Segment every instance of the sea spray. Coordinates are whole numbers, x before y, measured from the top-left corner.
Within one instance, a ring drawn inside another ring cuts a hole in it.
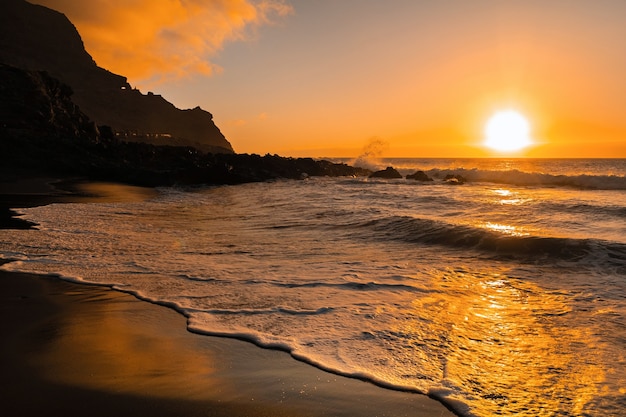
[[[384,152],[386,152],[389,148],[389,143],[381,138],[379,137],[371,137],[358,157],[350,161],[349,164],[358,167],[368,169],[372,171],[377,171],[382,167],[380,159]]]

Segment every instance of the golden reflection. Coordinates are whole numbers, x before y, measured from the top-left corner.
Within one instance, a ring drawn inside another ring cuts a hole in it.
[[[415,316],[419,318],[428,317],[431,331],[441,332],[443,342],[429,353],[431,357],[440,358],[442,373],[442,384],[451,388],[460,387],[469,394],[469,398],[456,398],[470,405],[474,414],[487,416],[502,414],[524,416],[583,415],[586,404],[596,397],[599,385],[604,379],[604,371],[594,358],[594,348],[597,344],[592,334],[585,329],[573,327],[570,321],[561,318],[573,314],[563,295],[550,293],[530,283],[516,280],[503,275],[456,271],[445,271],[438,274],[430,294],[414,301]],[[423,332],[423,325],[417,322],[407,323],[397,331],[413,333]]]
[[[102,203],[113,202],[138,202],[147,200],[157,195],[157,191],[151,188],[141,187],[115,183],[103,182],[88,182],[84,183],[72,184],[82,195],[81,201],[90,201]]]
[[[520,205],[527,201],[527,200],[517,197],[518,193],[515,193],[507,189],[497,189],[492,192],[502,198],[498,200],[498,203],[502,205]]]
[[[90,288],[86,291],[77,290],[68,295],[81,301],[69,304],[77,309],[70,314],[66,314],[53,324],[54,330],[42,329],[42,333],[46,333],[52,336],[41,341],[42,351],[33,360],[33,364],[40,366],[47,379],[60,383],[119,393],[158,396],[164,398],[202,399],[217,388],[225,394],[233,389],[227,382],[216,376],[217,365],[209,350],[200,345],[197,337],[187,332],[185,326],[185,318],[174,313],[164,315],[161,307],[138,302],[128,295],[105,290],[99,293],[96,289]],[[83,309],[82,304],[91,304]],[[107,301],[93,303],[102,299]]]
[[[511,195],[513,193],[509,190],[505,189],[497,189],[493,191],[495,192],[494,193],[501,196],[506,197]]]
[[[527,236],[530,234],[522,231],[521,228],[514,226],[488,222],[484,225],[487,229],[511,236]]]

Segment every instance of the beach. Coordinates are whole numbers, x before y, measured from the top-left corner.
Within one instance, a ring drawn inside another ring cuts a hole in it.
[[[4,277],[37,283],[34,292],[13,293],[5,305],[7,360],[5,403],[37,413],[54,406],[83,407],[71,398],[89,394],[91,406],[111,413],[136,407],[132,414],[285,415],[388,415],[528,416],[620,416],[624,414],[624,299],[626,267],[625,193],[624,160],[393,160],[383,162],[407,175],[420,169],[434,181],[328,177],[219,186],[145,188],[77,180],[46,179],[43,189],[35,179],[3,194],[17,214],[7,218],[37,229],[10,228],[0,231],[0,258]],[[466,178],[464,185],[446,183],[448,174]],[[84,409],[63,414],[87,414]]]
[[[333,375],[297,361],[284,352],[263,349],[239,340],[196,335],[185,330],[184,317],[164,307],[140,301],[129,295],[105,288],[63,282],[57,278],[17,273],[0,272],[2,359],[3,378],[0,393],[4,414],[17,416],[78,415],[107,416],[114,415],[193,416],[453,416],[441,404],[425,396],[382,389],[366,382]]]
[[[61,415],[68,416],[142,415],[165,416],[453,416],[444,406],[427,396],[384,389],[364,381],[333,375],[296,360],[284,352],[260,348],[250,343],[234,339],[204,336],[187,331],[184,316],[166,307],[139,300],[131,295],[104,287],[66,282],[57,277],[0,271],[2,352],[1,356],[3,373],[1,395],[3,414],[21,416]],[[8,195],[21,206],[71,199],[69,194],[48,188],[40,180],[11,193],[4,188],[4,202]],[[141,197],[143,191],[124,195],[118,191],[131,189],[126,187],[98,185],[101,197],[116,200]],[[83,202],[95,195],[84,192],[78,199]],[[106,196],[106,189],[117,191]]]

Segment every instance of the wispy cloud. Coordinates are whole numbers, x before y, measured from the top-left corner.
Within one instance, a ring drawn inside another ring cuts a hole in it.
[[[128,77],[132,83],[153,84],[198,74],[210,75],[221,70],[211,60],[222,49],[227,42],[247,40],[254,36],[255,30],[261,26],[271,24],[280,18],[293,13],[292,7],[283,0],[91,0],[87,3],[73,0],[34,0],[36,2],[66,14],[80,32],[87,50],[100,66]]]

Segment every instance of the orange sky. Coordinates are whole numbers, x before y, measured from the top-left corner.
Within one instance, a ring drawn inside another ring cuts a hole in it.
[[[276,153],[287,156],[357,156],[373,137],[387,143],[384,156],[444,157],[495,156],[482,147],[484,125],[491,114],[503,108],[516,108],[530,120],[536,145],[521,155],[541,157],[626,157],[626,2],[619,0],[553,0],[549,1],[449,0],[441,1],[383,0],[185,0],[93,0],[85,3],[72,0],[37,0],[41,3],[67,14],[81,32],[87,49],[99,65],[125,76],[142,91],[159,93],[182,109],[199,105],[214,114],[215,121],[238,153]]]

